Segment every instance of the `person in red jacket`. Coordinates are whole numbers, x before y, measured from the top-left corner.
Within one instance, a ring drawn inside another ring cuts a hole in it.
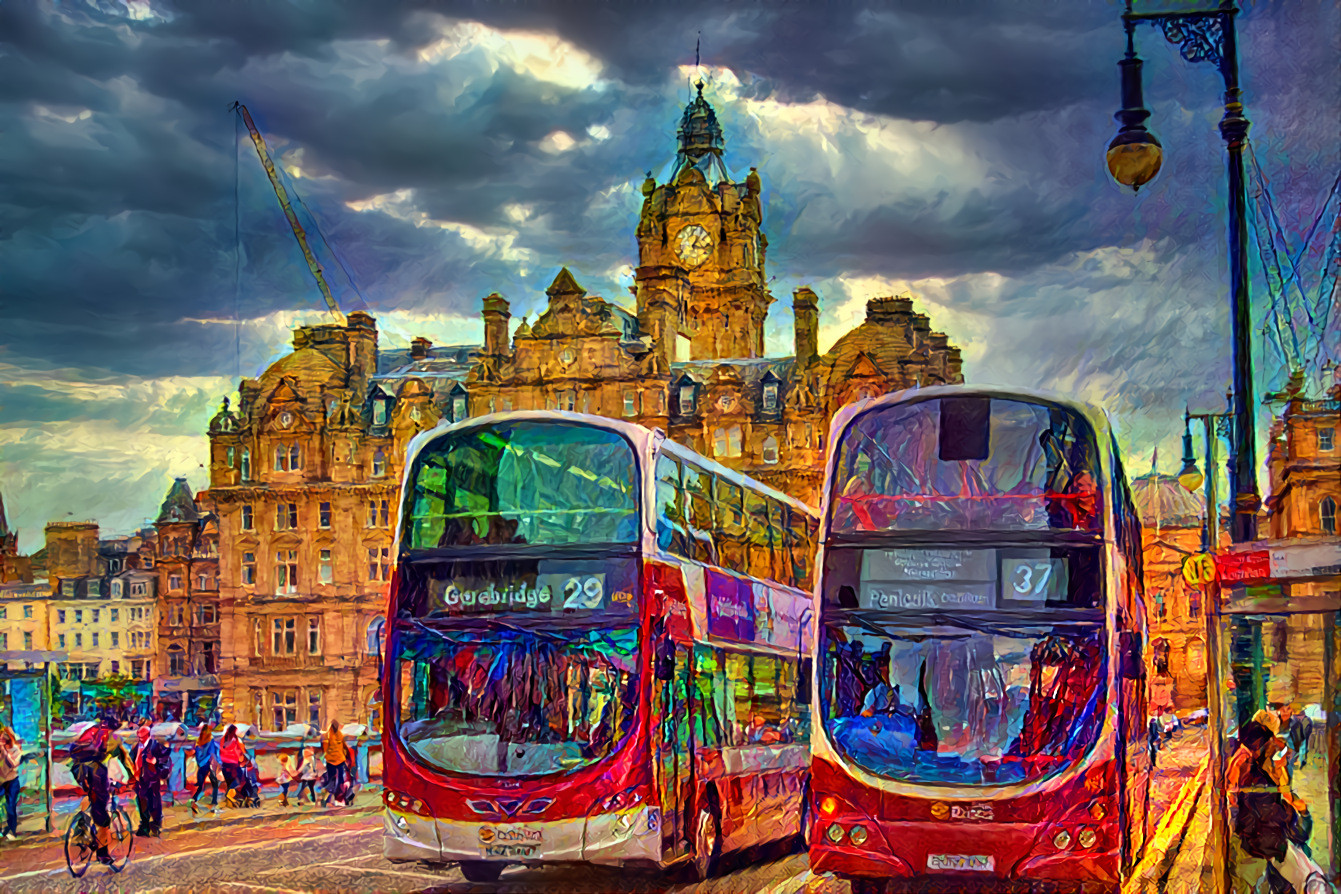
[[[220,748],[220,761],[227,789],[224,805],[231,808],[237,806],[233,796],[243,783],[242,769],[248,759],[245,749],[237,733],[236,725],[230,724],[224,734]]]

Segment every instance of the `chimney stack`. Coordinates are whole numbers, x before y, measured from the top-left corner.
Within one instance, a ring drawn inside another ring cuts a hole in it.
[[[796,362],[799,367],[806,367],[818,357],[818,299],[816,293],[807,287],[795,290],[793,302],[794,320],[795,355]]]
[[[483,302],[482,316],[484,321],[484,353],[488,355],[500,356],[508,354],[509,338],[510,304],[501,294],[495,292],[487,296]]]
[[[432,344],[430,340],[421,336],[412,340],[410,351],[412,360],[426,360]]]

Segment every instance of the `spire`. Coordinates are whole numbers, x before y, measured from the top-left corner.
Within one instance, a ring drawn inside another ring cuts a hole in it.
[[[586,291],[577,282],[567,267],[563,267],[557,275],[552,283],[546,291],[551,298],[557,295],[585,295]]]
[[[4,507],[3,496],[4,495],[0,494],[0,538],[6,537],[12,533],[8,526],[7,520]]]
[[[199,517],[193,496],[185,477],[176,477],[162,505],[156,523],[185,522],[196,522]]]
[[[678,149],[671,176],[673,182],[683,170],[692,167],[698,168],[710,183],[719,182],[730,179],[721,157],[724,149],[723,133],[714,110],[703,96],[704,83],[701,78],[696,84],[697,94],[685,107],[677,133]]]

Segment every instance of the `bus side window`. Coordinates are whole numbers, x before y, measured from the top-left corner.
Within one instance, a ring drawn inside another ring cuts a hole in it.
[[[743,506],[744,490],[737,484],[718,478],[715,483],[715,539],[722,568],[745,569],[747,560],[746,533]]]
[[[687,557],[686,540],[680,479],[680,467],[677,459],[661,453],[657,458],[655,467],[656,479],[656,507],[657,511],[656,532],[658,548],[666,552]]]
[[[717,551],[713,536],[712,499],[711,491],[712,477],[694,465],[685,463],[683,467],[684,503],[686,511],[687,531],[691,553],[688,557],[705,564],[717,564]]]
[[[787,532],[786,516],[787,506],[770,498],[767,502],[769,509],[769,536],[773,571],[770,577],[779,583],[790,586],[794,585],[790,559],[790,552],[786,546]]]
[[[694,737],[696,743],[700,748],[715,749],[723,748],[725,682],[722,655],[718,650],[697,644],[694,649],[694,684],[695,688]]]
[[[804,581],[805,589],[810,590],[814,589],[814,574],[817,557],[820,523],[818,519],[807,515],[805,521],[806,532],[805,551],[805,576]]]
[[[746,510],[748,562],[747,570],[749,575],[756,578],[767,579],[772,578],[772,560],[768,519],[768,505],[763,496],[747,491],[745,506]]]
[[[784,539],[791,576],[790,585],[803,589],[807,589],[808,565],[812,559],[807,552],[806,516],[787,506],[787,525]]]

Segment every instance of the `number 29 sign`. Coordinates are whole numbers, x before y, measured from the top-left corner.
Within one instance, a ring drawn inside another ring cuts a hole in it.
[[[1193,586],[1198,586],[1212,582],[1216,577],[1216,565],[1214,557],[1206,553],[1200,553],[1187,557],[1184,561],[1182,571],[1184,579]]]

